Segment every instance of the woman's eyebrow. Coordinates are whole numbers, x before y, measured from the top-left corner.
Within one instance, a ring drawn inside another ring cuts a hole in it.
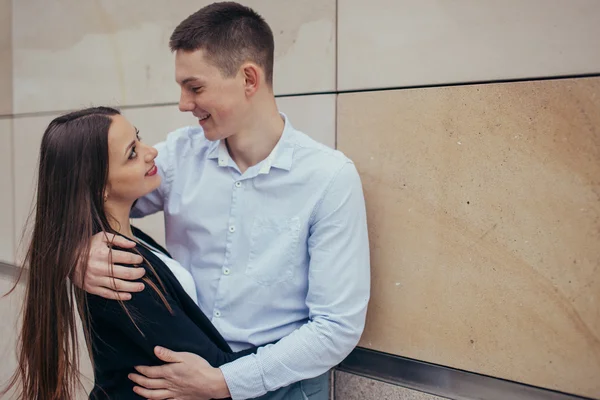
[[[133,140],[127,147],[125,151],[125,155],[127,155],[128,151],[134,146],[135,142],[135,140]]]

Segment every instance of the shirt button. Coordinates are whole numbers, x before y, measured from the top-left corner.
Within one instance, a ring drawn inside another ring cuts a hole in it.
[[[242,184],[240,181],[236,181],[238,182],[235,182],[235,186],[238,188],[239,188],[243,185]]]
[[[224,275],[229,275],[230,273],[230,269],[226,268],[224,268],[223,271]]]
[[[235,225],[234,227],[233,225],[229,227],[229,232],[233,233],[234,231],[235,233]]]
[[[221,316],[221,315],[220,311],[216,310],[215,310],[214,314],[215,318],[216,316],[217,318]]]

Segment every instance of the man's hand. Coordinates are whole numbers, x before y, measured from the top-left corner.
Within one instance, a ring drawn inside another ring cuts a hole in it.
[[[211,367],[203,358],[194,354],[185,352],[176,352],[160,347],[155,347],[155,353],[157,357],[168,364],[153,367],[139,366],[135,369],[141,374],[129,374],[129,378],[138,385],[134,387],[134,391],[144,398],[152,400],[172,399],[179,400],[200,400],[219,399],[230,397],[230,393],[220,369]]]
[[[144,268],[131,268],[113,264],[128,264],[133,265],[143,263],[143,258],[139,255],[117,250],[110,250],[108,246],[111,241],[114,246],[125,248],[135,248],[135,243],[117,235],[100,232],[92,237],[85,276],[82,273],[85,265],[79,265],[73,273],[73,283],[87,292],[108,299],[131,300],[131,293],[143,291],[144,287],[143,283],[129,281],[140,279],[145,273]],[[112,260],[108,257],[112,251]]]

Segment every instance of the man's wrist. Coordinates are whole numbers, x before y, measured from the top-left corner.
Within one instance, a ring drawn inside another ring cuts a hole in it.
[[[211,396],[216,399],[221,399],[231,397],[231,395],[224,376],[222,372],[219,368],[211,368],[210,388]]]

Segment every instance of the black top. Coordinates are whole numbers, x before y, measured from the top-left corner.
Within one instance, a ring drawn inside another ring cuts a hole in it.
[[[230,347],[211,322],[184,290],[169,268],[148,248],[138,244],[135,248],[152,266],[164,286],[164,290],[146,263],[142,265],[146,270],[146,275],[159,289],[172,309],[173,313],[169,311],[157,293],[147,284],[142,292],[133,294],[132,299],[123,303],[127,313],[119,301],[105,299],[91,294],[87,295],[92,330],[91,339],[94,366],[95,384],[89,399],[143,399],[133,391],[134,384],[126,375],[135,372],[134,366],[153,366],[165,364],[154,355],[154,347],[158,345],[179,352],[188,352],[198,354],[214,367],[219,366],[255,352],[256,347],[233,354]],[[169,253],[148,236],[138,229],[133,228],[134,235],[169,257]],[[134,318],[135,324],[131,321],[130,316]]]

